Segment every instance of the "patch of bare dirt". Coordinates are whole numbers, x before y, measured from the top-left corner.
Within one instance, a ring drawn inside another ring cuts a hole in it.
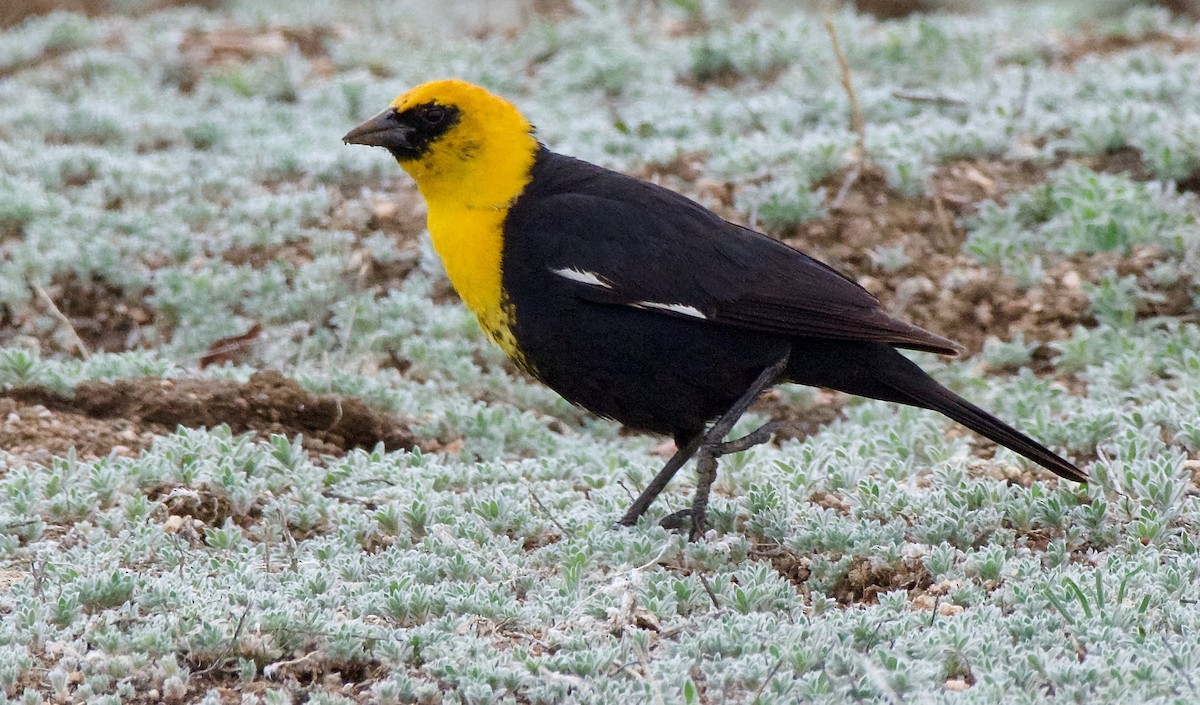
[[[227,496],[201,488],[166,483],[145,489],[144,493],[147,498],[159,504],[155,511],[166,515],[166,527],[178,533],[182,525],[175,527],[181,522],[169,520],[172,515],[197,520],[203,525],[220,526],[228,519],[232,519],[239,527],[246,528],[252,521],[261,517],[261,507],[254,505],[244,511],[238,511]]]
[[[212,71],[266,57],[283,57],[294,50],[308,60],[308,69],[313,77],[328,78],[336,74],[336,68],[326,49],[327,40],[337,36],[339,28],[335,26],[292,27],[270,26],[243,27],[227,25],[212,29],[193,28],[183,36],[179,46],[181,60],[174,78],[181,91],[190,92],[204,75]]]
[[[933,584],[932,576],[925,567],[922,561],[916,558],[906,559],[897,567],[891,566],[873,565],[868,557],[858,557],[844,576],[834,588],[832,596],[842,604],[871,604],[877,602],[879,594],[903,589],[911,595],[919,591],[924,591]]]
[[[1059,62],[1068,66],[1073,66],[1084,58],[1091,56],[1105,56],[1124,52],[1144,47],[1150,47],[1173,54],[1191,53],[1197,51],[1198,43],[1194,37],[1186,36],[1178,36],[1159,31],[1153,31],[1138,36],[1081,34],[1067,38],[1061,43]],[[1186,4],[1193,4],[1191,0],[1185,0],[1181,2],[1166,2],[1161,4],[1177,6],[1171,9],[1176,11]]]
[[[1200,18],[1200,0],[1159,0],[1158,4],[1164,6],[1171,12],[1178,15],[1189,18],[1194,19]]]
[[[79,278],[73,275],[56,277],[53,283],[41,289],[31,287],[29,305],[23,308],[15,308],[8,305],[0,306],[0,346],[13,344],[19,337],[30,336],[39,339],[43,351],[77,353],[81,342],[87,351],[117,352],[146,346],[144,328],[154,323],[154,312],[145,301],[146,291],[139,295],[128,294],[103,281]]]
[[[904,589],[913,600],[925,594],[933,584],[932,576],[919,559],[906,559],[898,566],[873,565],[869,558],[860,556],[855,558],[845,575],[837,582],[829,596],[833,598],[842,606],[873,604],[878,602],[878,594]],[[810,559],[774,543],[753,545],[749,554],[750,559],[769,562],[778,573],[792,583],[798,592],[807,598],[811,595],[807,583],[811,576]]]
[[[381,443],[389,450],[415,448],[435,451],[439,444],[414,437],[408,420],[372,409],[356,398],[312,394],[277,371],[258,371],[245,384],[225,380],[136,378],[109,382],[85,382],[78,385],[70,398],[38,387],[22,387],[0,392],[0,412],[6,417],[0,423],[0,445],[10,453],[41,460],[46,455],[60,455],[73,446],[81,457],[100,457],[110,453],[133,454],[147,447],[155,435],[167,434],[178,426],[197,428],[227,424],[235,434],[250,432],[262,437],[277,433],[290,437],[303,433],[303,446],[312,453],[338,455],[354,448],[372,448]]]
[[[220,527],[230,522],[242,529],[246,536],[256,540],[272,541],[277,529],[263,525],[263,509],[270,495],[259,495],[243,506],[238,506],[224,493],[204,483],[185,485],[173,483],[164,483],[144,489],[145,496],[155,503],[151,519],[162,524],[163,531],[198,547],[207,543],[204,531],[207,527]],[[280,515],[279,520],[286,521],[286,532],[291,540],[304,540],[327,533],[330,528],[329,522],[322,518],[315,522],[300,526]],[[372,535],[371,540],[391,545],[391,537]],[[341,501],[356,501],[338,496]]]
[[[933,12],[946,8],[947,2],[938,2],[931,0],[854,0],[854,7],[858,12],[872,15],[879,19],[897,19],[907,17],[912,14]]]
[[[170,7],[196,5],[209,9],[215,9],[221,5],[220,0],[145,0],[133,3],[113,0],[6,0],[0,7],[0,28],[12,27],[31,17],[39,16],[58,11],[79,13],[94,17],[133,10],[144,13],[148,13]]]
[[[1033,163],[974,159],[947,164],[932,175],[928,197],[904,198],[892,192],[879,171],[865,168],[828,217],[803,223],[793,232],[780,234],[782,239],[853,277],[876,296],[892,314],[963,344],[971,354],[980,351],[988,335],[1008,339],[1022,332],[1028,342],[1045,342],[1067,337],[1076,325],[1095,325],[1082,285],[1099,281],[1113,269],[1121,276],[1133,274],[1148,291],[1158,290],[1143,274],[1164,256],[1153,246],[1136,247],[1128,256],[1116,252],[1068,256],[1048,261],[1043,279],[1027,290],[995,267],[981,265],[960,250],[967,236],[957,219],[975,213],[979,203],[988,199],[1003,203],[1005,196],[1043,182],[1047,171]],[[1181,291],[1163,291],[1164,301],[1146,305],[1140,316],[1178,315],[1191,311],[1192,303]],[[1091,167],[1100,170],[1135,171],[1141,162],[1124,149],[1088,160]],[[884,263],[871,256],[883,248],[902,248],[907,264]],[[832,193],[839,191],[846,176],[845,170],[832,176],[823,184]]]
[[[1128,145],[1111,150],[1099,155],[1086,155],[1078,157],[1075,161],[1094,171],[1111,174],[1122,174],[1136,181],[1148,181],[1152,179],[1153,175],[1147,166],[1139,149]]]
[[[85,281],[72,276],[61,279],[53,285],[51,296],[64,316],[69,319],[75,332],[92,351],[117,352],[145,346],[143,327],[153,324],[154,318],[153,311],[145,301],[145,294],[133,295],[121,291],[106,282],[90,280]]]
[[[150,445],[156,435],[168,433],[169,429],[158,425],[123,419],[98,419],[83,415],[54,410],[37,403],[28,403],[0,395],[0,448],[10,454],[44,464],[54,457],[65,456],[72,447],[81,458],[96,458],[110,455],[131,456]]]
[[[786,403],[778,390],[771,389],[763,393],[750,408],[752,412],[766,416],[782,424],[774,436],[774,442],[778,443],[787,440],[802,440],[815,433],[823,426],[844,416],[842,411],[846,396],[838,393],[819,390],[814,403],[810,406],[800,407]]]

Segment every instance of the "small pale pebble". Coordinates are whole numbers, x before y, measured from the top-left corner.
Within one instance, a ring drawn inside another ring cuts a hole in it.
[[[1073,270],[1066,273],[1062,278],[1062,285],[1066,288],[1074,290],[1079,290],[1082,282],[1080,274],[1076,271]]]
[[[944,580],[932,585],[928,590],[929,593],[935,595],[944,595],[954,589],[956,589],[961,586],[961,581],[957,580]]]
[[[399,205],[391,200],[374,201],[371,205],[372,213],[375,218],[382,220],[388,220],[395,219],[399,213]]]
[[[1003,481],[1007,479],[1004,471],[1000,466],[994,465],[989,465],[984,472],[984,476],[990,479],[998,481]]]
[[[948,680],[944,684],[944,688],[949,691],[954,692],[963,692],[971,688],[971,685],[961,678],[953,678]]]
[[[926,611],[931,611],[937,603],[936,598],[928,594],[922,594],[913,598],[913,607],[919,610]]]
[[[945,602],[943,602],[938,605],[938,615],[947,617],[956,615],[960,613],[965,609],[961,606],[956,604]]]
[[[178,515],[170,515],[163,525],[164,532],[171,534],[177,533],[184,523],[184,518]]]

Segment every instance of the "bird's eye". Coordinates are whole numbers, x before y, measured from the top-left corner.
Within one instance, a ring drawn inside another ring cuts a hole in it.
[[[446,119],[448,112],[445,108],[438,106],[433,106],[426,109],[422,115],[423,120],[430,126],[435,127],[439,125]]]

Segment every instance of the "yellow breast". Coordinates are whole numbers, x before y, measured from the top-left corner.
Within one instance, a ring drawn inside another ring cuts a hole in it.
[[[485,335],[519,365],[524,363],[511,329],[512,308],[503,295],[501,276],[502,228],[508,208],[472,208],[429,204],[428,227],[434,247],[454,288],[470,311],[474,313]]]

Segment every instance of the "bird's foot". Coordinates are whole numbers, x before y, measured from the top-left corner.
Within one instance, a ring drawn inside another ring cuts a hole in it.
[[[689,541],[696,541],[705,533],[708,527],[706,514],[696,514],[692,508],[685,508],[669,514],[660,521],[660,526],[669,531],[680,533],[687,531]]]
[[[686,527],[690,530],[692,526],[691,516],[693,511],[689,508],[679,510],[668,515],[660,521],[660,526],[664,529],[677,532],[681,531]]]
[[[743,437],[726,442],[702,444],[697,453],[697,485],[691,508],[687,512],[691,520],[689,540],[696,541],[708,530],[707,509],[711,487],[716,478],[718,459],[725,455],[744,451],[752,447],[769,441],[781,424],[775,420],[767,423]]]

